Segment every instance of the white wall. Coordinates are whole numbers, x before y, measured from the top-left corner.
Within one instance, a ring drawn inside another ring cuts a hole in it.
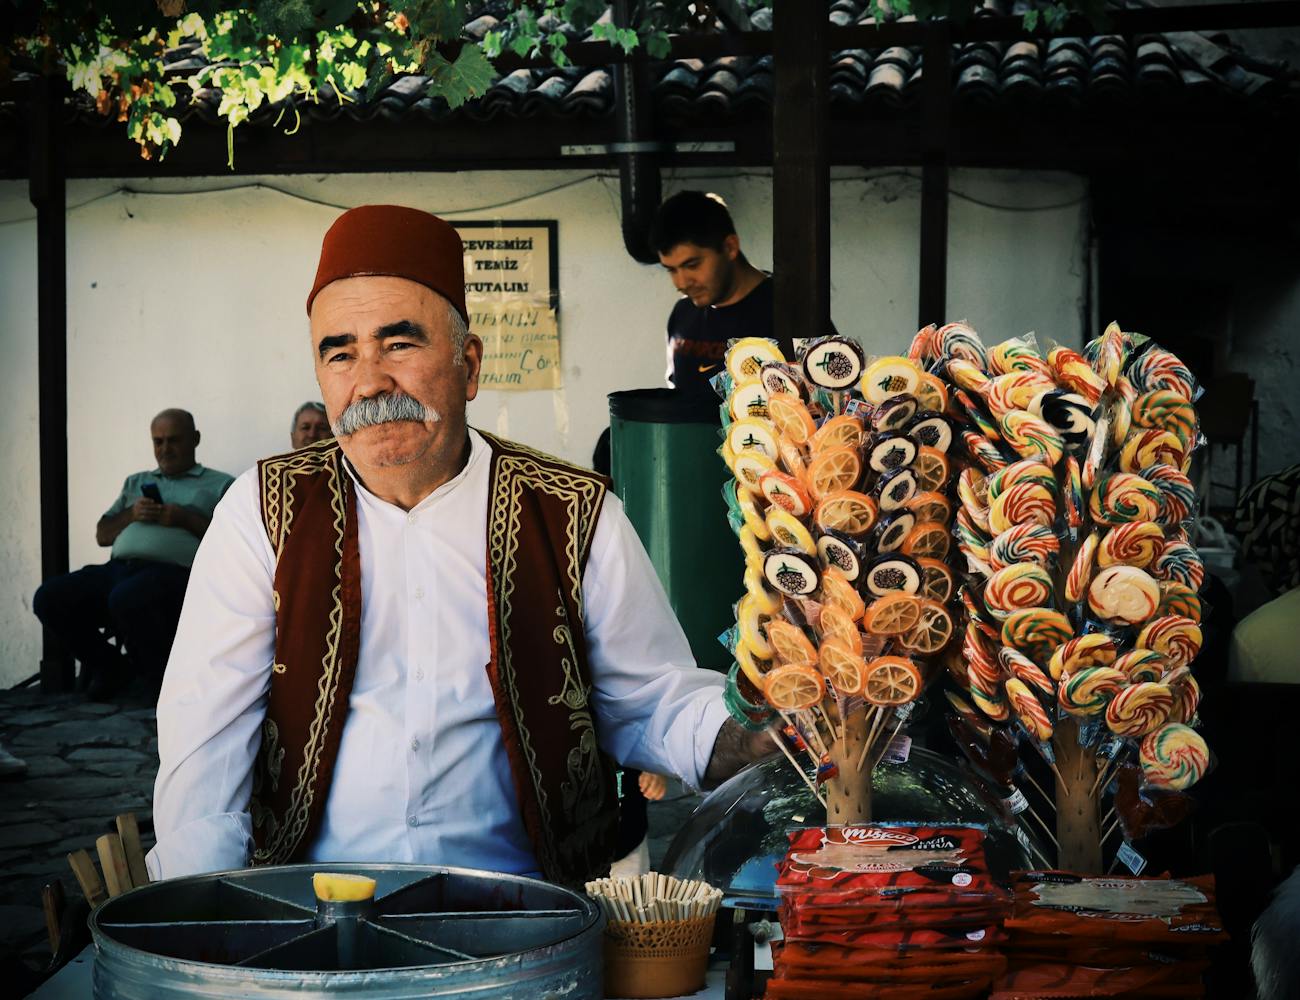
[[[130,182],[141,194],[113,193],[118,181],[74,181],[68,191],[70,544],[73,567],[107,558],[93,540],[93,526],[130,472],[153,466],[147,431],[151,415],[170,405],[191,409],[204,436],[199,461],[235,474],[286,446],[292,409],[315,394],[303,307],[323,232],[342,206],[381,201],[409,204],[458,218],[558,218],[563,389],[528,393],[483,392],[469,409],[472,422],[584,464],[607,418],[607,392],[662,383],[665,320],[676,295],[658,268],[638,265],[621,249],[617,179],[559,171],[261,178],[286,193],[237,187],[260,179],[222,177]],[[965,317],[995,340],[1030,329],[1077,341],[1082,278],[1084,184],[1071,176],[959,172],[953,177],[948,314]],[[39,580],[36,450],[35,227],[25,222],[0,226],[0,376],[9,415],[0,432],[6,475],[0,489],[0,542],[7,571],[0,581],[0,685],[16,682],[38,669],[39,637],[29,600]],[[905,171],[836,170],[832,185],[832,311],[838,330],[858,337],[872,354],[901,351],[915,329],[920,179]],[[767,173],[698,172],[665,178],[665,194],[686,186],[718,191],[731,205],[744,246],[756,266],[771,268],[771,184]],[[0,221],[31,217],[25,183],[0,183]],[[1018,209],[1069,204],[1049,211],[1010,211],[974,204],[965,197]]]

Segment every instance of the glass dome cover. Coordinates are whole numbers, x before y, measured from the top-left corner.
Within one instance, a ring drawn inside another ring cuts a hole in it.
[[[729,903],[776,908],[775,865],[786,854],[789,831],[826,824],[825,810],[783,757],[770,757],[749,767],[708,795],[673,839],[661,868],[679,878],[702,879],[722,889]],[[1025,812],[1012,819],[975,778],[947,758],[914,746],[904,764],[882,763],[873,772],[873,822],[981,826],[986,829],[985,850],[991,872],[1002,881],[1012,871],[1050,862]]]

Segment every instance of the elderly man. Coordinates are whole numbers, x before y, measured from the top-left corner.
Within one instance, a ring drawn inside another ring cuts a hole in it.
[[[291,447],[296,450],[329,438],[333,436],[324,405],[315,401],[306,401],[296,410],[291,425]]]
[[[124,645],[133,668],[152,686],[160,682],[177,625],[190,568],[214,509],[233,480],[228,474],[197,464],[196,451],[201,438],[190,412],[167,408],[152,420],[150,430],[157,468],[127,476],[117,499],[96,525],[96,540],[100,546],[111,546],[110,561],[45,581],[35,594],[32,608],[45,627],[57,635],[81,664],[91,700],[106,700],[130,680],[119,652],[108,640],[113,635]]]
[[[635,532],[600,476],[468,427],[465,405],[477,395],[483,344],[466,329],[462,245],[452,226],[426,213],[394,206],[367,206],[346,212],[328,231],[307,306],[317,378],[337,439],[260,463],[232,487],[199,554],[159,708],[160,769],[154,801],[158,843],[147,859],[154,878],[302,859],[423,862],[530,873],[573,885],[609,868],[618,813],[611,761],[679,775],[692,786],[721,781],[756,756],[765,745],[727,717],[719,674],[698,670]]]

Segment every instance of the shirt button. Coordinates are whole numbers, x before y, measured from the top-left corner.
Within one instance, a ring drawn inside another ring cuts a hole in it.
[[[417,599],[422,599],[424,595],[424,590],[422,586],[417,586],[414,590],[414,597]]]
[[[415,675],[416,680],[420,681],[424,679],[424,672],[422,668],[417,668]]]
[[[417,516],[413,513],[408,513],[407,520],[409,524],[416,524]]]
[[[412,827],[418,827],[419,823],[419,819],[415,816],[410,816],[408,819],[408,824]]]
[[[413,738],[411,741],[411,749],[413,752],[418,751],[420,744],[418,738]]]

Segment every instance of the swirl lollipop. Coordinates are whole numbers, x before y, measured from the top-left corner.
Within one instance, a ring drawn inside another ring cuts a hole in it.
[[[1012,612],[1020,609],[1050,605],[1053,592],[1053,580],[1044,568],[1035,563],[1015,563],[995,572],[985,585],[983,599],[988,612],[1001,621]]]
[[[1159,510],[1161,495],[1159,489],[1138,475],[1121,472],[1102,477],[1093,491],[1089,503],[1089,511],[1095,523],[1113,525],[1133,522],[1154,520]]]
[[[1051,378],[1052,370],[1036,349],[1028,342],[1019,338],[1011,338],[988,349],[988,362],[992,371],[998,374],[1007,374],[1018,371],[1029,372]]]
[[[1033,459],[1018,461],[990,475],[987,479],[987,497],[990,502],[1013,486],[1026,482],[1031,482],[1039,484],[1054,492],[1056,487],[1056,480],[1050,468],[1041,462]]]
[[[1146,782],[1156,787],[1183,790],[1196,783],[1204,775],[1209,763],[1209,750],[1203,738],[1187,725],[1170,723],[1144,737],[1139,748],[1139,759]]]
[[[1075,673],[1086,668],[1112,665],[1117,656],[1117,650],[1114,640],[1102,632],[1086,634],[1069,640],[1058,647],[1049,660],[1049,672],[1054,680],[1060,681],[1064,675]]]
[[[1093,414],[1093,406],[1080,395],[1057,390],[1043,392],[1035,397],[1026,408],[1029,412],[1043,420],[1057,432],[1067,449],[1077,453],[1086,448],[1096,430],[1096,421]]]
[[[938,328],[931,324],[922,328],[914,335],[907,352],[907,357],[918,364],[931,360],[937,356],[935,345],[935,338]]]
[[[1155,464],[1167,464],[1182,468],[1187,448],[1175,434],[1168,431],[1157,429],[1138,429],[1132,431],[1121,449],[1120,462],[1121,469],[1126,472],[1136,472],[1140,469]]]
[[[989,547],[989,564],[994,571],[1014,563],[1032,562],[1048,567],[1059,551],[1060,542],[1051,528],[1037,523],[1021,523],[1013,526],[996,536]]]
[[[1154,616],[1160,601],[1159,584],[1144,571],[1131,566],[1117,565],[1102,569],[1094,578],[1088,590],[1088,605],[1095,615],[1112,624],[1126,626],[1142,623]]]
[[[981,368],[970,362],[960,358],[955,358],[948,361],[945,367],[950,381],[962,389],[973,391],[980,391],[989,380]]]
[[[1003,622],[1001,636],[1004,645],[1010,646],[1024,653],[1037,664],[1047,664],[1056,647],[1072,637],[1072,630],[1068,620],[1064,614],[1051,608],[1041,607],[1014,611]]]
[[[1172,433],[1177,437],[1185,449],[1195,440],[1196,414],[1193,404],[1174,390],[1160,389],[1144,393],[1138,396],[1132,405],[1132,423],[1139,428],[1161,430]]]
[[[1152,650],[1164,655],[1174,666],[1184,666],[1190,663],[1200,651],[1203,639],[1199,625],[1192,619],[1176,615],[1167,615],[1152,620],[1145,625],[1137,637],[1137,647]]]
[[[1131,349],[1131,338],[1113,321],[1105,330],[1098,345],[1095,369],[1108,386],[1115,386]]]
[[[1049,742],[1052,736],[1053,727],[1042,705],[1024,682],[1016,678],[1009,678],[1005,683],[1004,688],[1011,710],[1032,738],[1040,742]]]
[[[1161,654],[1153,650],[1138,648],[1120,655],[1113,664],[1113,668],[1124,674],[1130,683],[1136,683],[1162,680],[1170,664]]]
[[[1084,504],[1080,462],[1072,455],[1066,457],[1061,479],[1061,489],[1065,514],[1068,526],[1073,530],[1082,527]]]
[[[1188,618],[1199,624],[1202,618],[1202,609],[1200,600],[1196,592],[1186,585],[1175,581],[1164,581],[1159,584],[1160,596],[1159,611],[1161,615],[1177,615]]]
[[[972,703],[987,717],[994,722],[1006,721],[1010,716],[1010,710],[1006,700],[1000,692],[989,693],[973,686],[970,691]]]
[[[1156,519],[1160,524],[1167,526],[1175,525],[1187,520],[1196,505],[1196,496],[1195,489],[1186,475],[1177,467],[1166,464],[1156,464],[1145,467],[1141,470],[1142,477],[1157,487],[1161,496],[1159,513]]]
[[[989,522],[991,530],[998,534],[1009,529],[1014,524],[1031,523],[1050,525],[1055,518],[1056,510],[1054,495],[1052,489],[1037,482],[1020,482],[1009,488],[992,501],[989,511]]]
[[[1017,410],[1030,411],[1034,401],[1046,393],[1057,389],[1051,377],[1027,372],[1016,372],[990,378],[980,390],[990,412],[999,419],[1008,413]]]
[[[1139,393],[1163,389],[1173,391],[1189,402],[1192,398],[1194,379],[1189,369],[1172,353],[1158,348],[1151,348],[1133,363],[1129,372],[1130,379]]]
[[[969,430],[963,430],[961,434],[963,442],[969,454],[989,473],[1005,467],[1008,463],[996,445],[986,436],[977,432]]]
[[[1157,682],[1145,682],[1132,685],[1120,691],[1108,705],[1105,714],[1107,726],[1116,735],[1128,737],[1142,736],[1155,730],[1165,723],[1173,707],[1172,691],[1165,685]]]
[[[1013,410],[1002,418],[999,425],[1003,439],[1023,458],[1040,460],[1052,467],[1061,459],[1064,448],[1064,441],[1056,429],[1044,420],[1024,410]]]
[[[973,686],[977,686],[989,693],[996,693],[1002,678],[1001,667],[989,650],[988,643],[982,633],[974,623],[968,623],[964,634],[962,646],[963,656],[967,663],[968,677]]]
[[[1103,567],[1122,564],[1144,569],[1150,565],[1164,546],[1163,532],[1157,524],[1148,521],[1130,523],[1116,526],[1105,534],[1098,552],[1098,564]]]
[[[957,358],[970,362],[982,370],[988,370],[987,353],[977,333],[965,323],[957,322],[945,325],[938,330],[934,339],[934,348],[938,357],[943,360]]]
[[[1189,673],[1170,685],[1174,696],[1174,706],[1170,715],[1170,722],[1189,724],[1196,717],[1196,713],[1201,697],[1200,687],[1194,678]]]
[[[1081,600],[1092,576],[1095,555],[1098,547],[1098,534],[1092,531],[1079,547],[1068,574],[1064,591],[1066,602],[1075,603]]]
[[[1080,718],[1087,718],[1101,715],[1109,703],[1127,684],[1128,680],[1120,671],[1107,667],[1087,667],[1063,677],[1057,691],[1059,705],[1067,713]]]
[[[1195,591],[1199,591],[1204,579],[1204,564],[1198,552],[1189,542],[1172,541],[1165,544],[1156,559],[1153,571],[1156,578],[1162,581],[1175,581],[1184,585]]]
[[[1050,698],[1056,693],[1053,683],[1039,667],[1022,654],[1012,649],[1004,647],[999,651],[999,659],[1006,671],[1014,678],[1019,680],[1031,689]]]
[[[1097,404],[1106,385],[1105,381],[1095,373],[1084,357],[1069,348],[1057,347],[1049,352],[1048,361],[1053,370],[1057,383],[1082,397],[1093,406]]]
[[[987,537],[975,527],[964,508],[959,510],[952,531],[957,539],[959,550],[966,555],[987,563],[990,558],[989,542]]]

